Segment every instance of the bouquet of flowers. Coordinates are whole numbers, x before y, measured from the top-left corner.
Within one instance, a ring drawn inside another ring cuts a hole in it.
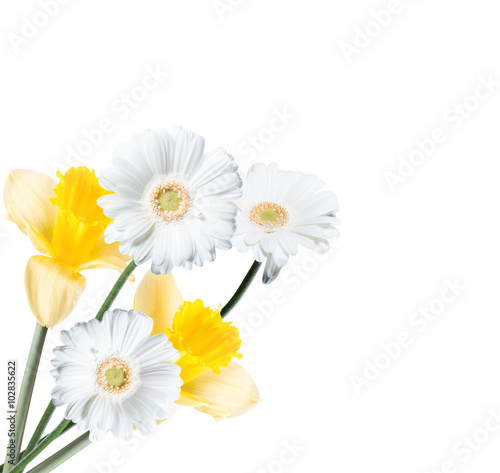
[[[132,437],[135,430],[149,435],[180,406],[192,407],[219,420],[244,414],[259,403],[259,392],[249,373],[237,362],[241,341],[238,329],[225,320],[264,265],[262,282],[269,285],[301,246],[323,253],[329,249],[329,239],[336,236],[338,202],[333,192],[322,190],[323,184],[315,175],[280,170],[276,164],[254,164],[245,175],[224,148],[206,152],[204,138],[179,127],[172,130],[147,131],[118,146],[110,168],[102,170],[99,177],[85,167],[71,168],[56,179],[36,171],[12,170],[6,180],[3,195],[8,217],[29,239],[39,254],[28,260],[25,272],[26,297],[37,323],[8,441],[3,473],[22,473],[44,449],[75,426],[84,434],[29,471],[33,473],[48,473],[94,441],[102,440],[108,433],[126,440]],[[95,318],[61,332],[61,344],[54,349],[51,373],[55,380],[50,401],[26,448],[21,446],[44,341],[48,330],[64,321],[73,310],[87,285],[82,271],[99,268],[113,268],[121,273]],[[191,268],[215,260],[217,249],[228,250],[234,245],[240,252],[252,251],[255,261],[232,298],[221,308],[208,307],[200,300],[185,302],[171,273],[175,267]],[[138,285],[132,310],[112,309],[113,302],[138,265],[149,264],[150,269]],[[57,408],[64,406],[63,420],[48,435],[44,432]]]

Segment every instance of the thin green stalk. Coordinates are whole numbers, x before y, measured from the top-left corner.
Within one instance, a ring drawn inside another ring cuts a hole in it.
[[[105,312],[109,309],[119,293],[134,270],[136,269],[137,265],[133,259],[127,266],[118,279],[108,295],[96,316],[96,320],[102,321],[103,316]]]
[[[9,438],[4,466],[3,473],[7,473],[13,469],[18,460],[30,405],[33,391],[42,351],[47,332],[47,328],[37,323],[29,354],[26,368],[21,385],[20,392],[16,408],[15,421],[15,430],[12,437]]]
[[[59,434],[59,438],[61,436],[73,428],[76,425],[72,422]],[[21,452],[20,458],[22,459],[28,451],[28,449],[25,449],[25,450]],[[4,465],[2,464],[0,467],[0,473],[2,473]],[[42,441],[46,439],[48,437],[46,436],[42,438]]]
[[[137,264],[132,260],[119,277],[96,315],[97,320],[102,321],[105,312],[109,309],[119,293],[133,272],[137,268]],[[43,434],[48,423],[55,409],[51,400],[45,411],[44,416],[40,421],[36,430],[26,450],[24,455],[26,455],[34,449],[36,445],[39,445],[38,441]],[[68,426],[69,428],[61,433],[61,435],[75,424],[71,422]],[[48,415],[48,419],[43,419]],[[7,473],[7,470],[1,473]]]
[[[25,450],[20,454],[20,461],[29,452],[33,450],[39,442],[41,437],[47,426],[56,408],[51,400],[44,414],[36,429],[34,434],[29,444]],[[76,425],[71,421],[66,428],[59,434],[59,437],[69,431]],[[43,440],[47,437],[46,435]]]
[[[20,454],[20,459],[22,459],[26,452],[29,452],[35,448],[43,434],[56,408],[52,401],[51,401],[47,407],[41,419],[38,424],[32,437],[25,451]]]
[[[21,473],[28,464],[32,461],[51,443],[62,434],[71,422],[70,420],[65,419],[48,435],[40,442],[38,444],[31,452],[27,452],[23,459],[11,470],[11,473]]]
[[[52,471],[76,454],[91,444],[89,437],[89,432],[87,432],[81,436],[56,453],[34,468],[27,473],[47,473]]]
[[[226,305],[222,308],[221,313],[222,318],[226,317],[230,312],[237,304],[241,299],[245,293],[256,276],[262,263],[255,260],[250,269],[235,293]]]

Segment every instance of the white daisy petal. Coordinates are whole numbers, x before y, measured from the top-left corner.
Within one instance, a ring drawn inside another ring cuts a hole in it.
[[[266,233],[262,238],[260,242],[261,245],[263,249],[266,253],[273,253],[276,249],[278,245],[278,241],[277,237],[275,233]]]
[[[136,316],[137,312],[131,310],[128,312],[129,322],[127,332],[123,339],[121,349],[130,354],[142,341],[150,336],[153,328],[153,320],[143,314],[143,317]]]
[[[281,245],[277,245],[276,249],[272,253],[275,264],[280,268],[283,268],[288,262],[289,258],[289,254],[285,251]]]
[[[133,435],[133,425],[132,420],[127,417],[125,413],[121,407],[116,409],[115,416],[115,421],[112,426],[111,429],[112,434],[116,437],[120,437],[126,440],[130,440]]]
[[[131,439],[134,425],[143,433],[151,433],[155,428],[157,419],[163,419],[171,413],[175,402],[179,397],[182,383],[179,366],[175,364],[180,355],[165,335],[161,334],[150,338],[153,325],[153,320],[140,312],[116,310],[104,314],[102,323],[94,319],[86,323],[81,323],[62,335],[65,345],[55,348],[52,373],[57,383],[52,392],[52,400],[56,406],[66,405],[65,417],[75,423],[80,430],[89,430],[92,442],[101,439],[109,432],[118,437]]]
[[[160,175],[167,173],[167,162],[164,158],[167,151],[165,143],[154,131],[150,130],[146,130],[143,135],[145,143],[145,154],[149,163],[152,173]]]
[[[278,276],[281,269],[275,262],[272,255],[269,255],[266,262],[263,275],[263,283],[265,284],[269,284],[273,282]]]
[[[107,243],[120,242],[120,251],[129,255],[139,264],[151,259],[151,270],[157,274],[167,274],[176,266],[190,268],[195,264],[200,266],[206,261],[213,261],[216,249],[229,249],[235,228],[236,210],[233,201],[240,198],[242,183],[233,158],[222,147],[205,154],[204,138],[177,126],[170,132],[163,130],[156,131],[148,130],[131,138],[129,143],[119,145],[113,159],[113,167],[103,171],[101,181],[103,186],[115,193],[98,200],[105,214],[115,220],[106,228],[105,238]]]
[[[166,336],[162,334],[158,334],[144,340],[135,348],[133,352],[134,358],[138,360],[144,368],[161,363],[175,363],[179,358],[179,353],[173,346]]]
[[[262,262],[266,261],[263,278],[263,282],[267,284],[275,280],[282,268],[288,263],[289,256],[297,254],[299,245],[320,252],[326,252],[330,247],[328,239],[339,236],[338,230],[334,227],[339,223],[335,215],[338,210],[337,197],[331,192],[321,190],[324,185],[315,175],[289,171],[281,171],[275,163],[268,165],[257,163],[252,166],[246,176],[242,176],[243,196],[236,204],[239,210],[237,218],[237,228],[233,236],[233,243],[240,252],[252,250],[256,260]]]
[[[280,245],[287,254],[293,256],[298,253],[298,243],[296,239],[287,231],[278,232],[278,237]]]

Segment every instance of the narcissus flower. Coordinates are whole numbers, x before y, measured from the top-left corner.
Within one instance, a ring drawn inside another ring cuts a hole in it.
[[[106,242],[119,242],[122,253],[129,254],[138,265],[151,259],[151,271],[156,274],[169,274],[176,265],[190,270],[194,265],[202,266],[205,261],[214,261],[217,249],[230,249],[235,226],[236,208],[232,202],[241,196],[241,182],[234,159],[221,147],[205,154],[204,138],[179,127],[169,132],[165,130],[151,131],[133,137],[130,142],[119,146],[113,158],[113,167],[102,171],[100,181],[102,185],[114,193],[98,199],[106,215],[115,221],[106,229]]]
[[[268,166],[261,164],[256,164],[251,167],[247,175],[243,177],[243,197],[238,203],[237,229],[233,238],[234,245],[241,253],[252,249],[256,261],[266,262],[262,281],[267,284],[275,280],[282,268],[287,264],[290,255],[297,254],[299,245],[323,253],[329,250],[330,245],[327,239],[338,236],[336,213],[338,209],[337,199],[334,193],[329,191],[320,191],[324,184],[315,175],[289,171],[282,171],[273,163]]]
[[[130,257],[121,255],[117,244],[113,245],[106,244],[104,240],[104,231],[111,221],[97,204],[97,198],[110,193],[100,186],[94,172],[85,167],[70,168],[65,174],[58,173],[59,183],[49,176],[39,172],[27,170],[16,170],[9,173],[4,188],[4,201],[7,211],[7,218],[15,223],[30,239],[35,248],[46,256],[38,255],[31,258],[28,262],[25,273],[25,283],[29,306],[40,324],[49,327],[59,324],[67,317],[76,304],[86,285],[86,278],[79,272],[93,268],[110,268],[122,271]]]
[[[74,422],[80,430],[90,430],[90,440],[101,440],[110,430],[114,436],[129,440],[132,436],[134,427],[142,433],[148,434],[156,431],[157,419],[165,419],[171,414],[174,403],[179,397],[182,380],[179,375],[180,367],[175,363],[180,355],[164,333],[150,337],[154,321],[140,312],[117,310],[105,312],[102,323],[93,318],[90,322],[76,324],[71,330],[61,332],[62,346],[55,348],[52,374],[56,380],[56,386],[52,392],[52,400],[56,406],[66,405],[65,418]]]
[[[180,353],[180,359],[176,362],[181,368],[181,375],[183,382],[180,398],[176,404],[193,407],[204,413],[210,414],[217,420],[229,417],[235,417],[246,413],[258,403],[260,398],[258,389],[248,372],[239,364],[231,360],[243,357],[238,353],[241,343],[238,329],[229,322],[222,322],[219,310],[214,310],[204,306],[201,300],[184,303],[172,276],[156,275],[148,272],[137,289],[135,301],[135,308],[142,311],[155,319],[155,331],[165,331],[173,345]]]

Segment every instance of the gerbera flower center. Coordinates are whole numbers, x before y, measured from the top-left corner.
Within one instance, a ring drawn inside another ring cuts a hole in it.
[[[267,228],[277,228],[281,227],[287,223],[289,219],[289,215],[286,209],[277,203],[269,202],[261,202],[253,207],[250,212],[250,219],[258,225]]]
[[[133,380],[133,374],[130,365],[122,360],[116,358],[112,358],[102,363],[98,369],[97,382],[100,387],[108,393],[119,394],[126,392],[131,387]]]
[[[189,208],[190,200],[190,196],[185,187],[175,182],[167,182],[157,186],[150,192],[150,203],[152,208],[156,215],[167,221],[175,220],[184,216]]]

